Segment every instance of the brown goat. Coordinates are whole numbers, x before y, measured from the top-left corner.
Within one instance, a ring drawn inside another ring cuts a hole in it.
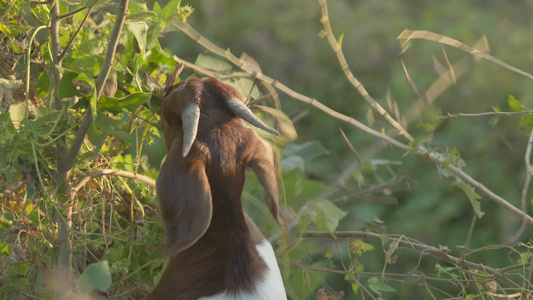
[[[186,80],[170,88],[162,103],[161,116],[168,153],[159,173],[156,190],[167,236],[167,249],[162,256],[171,256],[169,263],[160,281],[148,299],[287,299],[272,247],[247,215],[242,211],[241,196],[245,179],[245,170],[248,166],[255,172],[266,193],[265,200],[274,218],[279,222],[278,201],[278,169],[276,155],[271,145],[259,137],[243,120],[274,134],[278,132],[263,124],[244,104],[238,92],[232,87],[212,78]]]

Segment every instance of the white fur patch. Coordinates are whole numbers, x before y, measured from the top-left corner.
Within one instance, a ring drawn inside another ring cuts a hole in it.
[[[270,243],[266,240],[257,246],[257,249],[260,255],[267,265],[268,269],[265,274],[264,278],[256,284],[256,290],[253,292],[238,292],[235,296],[224,293],[212,296],[200,298],[203,300],[277,300],[285,300],[287,298],[281,275],[273,249]]]

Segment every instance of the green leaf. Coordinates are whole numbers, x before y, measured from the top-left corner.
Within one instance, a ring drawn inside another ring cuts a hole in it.
[[[260,95],[257,85],[255,85],[253,80],[249,78],[243,77],[235,79],[232,78],[230,79],[222,79],[221,81],[230,85],[234,87],[243,97],[243,99],[257,99]]]
[[[10,244],[6,243],[2,243],[4,244],[0,244],[0,254],[2,254],[2,256],[9,256],[11,254],[12,250]]]
[[[223,59],[219,57],[213,55],[205,54],[200,54],[197,58],[195,65],[204,68],[216,71],[223,72],[231,71],[232,70],[232,66],[230,63]]]
[[[332,203],[328,201],[312,202],[311,206],[316,214],[314,220],[318,230],[324,230],[329,232],[333,232],[337,227],[339,222],[342,218],[346,216],[347,212],[340,210],[337,206]]]
[[[301,156],[292,155],[290,156],[284,157],[280,162],[280,166],[284,173],[285,172],[289,172],[295,170],[300,170],[301,172],[305,172],[305,162]]]
[[[359,293],[358,292],[359,285],[357,283],[353,282],[352,282],[351,286],[354,293],[355,294]]]
[[[112,118],[103,113],[98,113],[97,119],[96,119],[95,123],[96,127],[104,131],[104,132],[112,134],[113,132],[114,131],[119,129],[122,125],[122,121],[117,119]]]
[[[284,156],[288,157],[294,155],[302,157],[306,161],[310,161],[320,156],[329,154],[330,152],[318,141],[313,141],[300,144],[293,144],[287,145],[284,149]]]
[[[9,115],[11,119],[12,124],[13,124],[15,129],[18,131],[20,130],[20,125],[22,121],[25,117],[26,108],[25,103],[21,102],[13,104],[9,106]]]
[[[342,45],[344,34],[343,32],[338,39],[337,42],[340,48],[342,48]]]
[[[39,272],[36,277],[34,285],[34,288],[36,292],[42,294],[47,292],[48,291],[47,287],[48,279],[49,279],[40,272]]]
[[[518,112],[522,111],[524,107],[523,106],[514,96],[510,95],[508,95],[508,97],[507,102],[510,108],[517,112]]]
[[[481,199],[481,196],[475,192],[473,187],[463,182],[459,182],[455,184],[463,190],[469,199],[474,211],[478,217],[478,218],[482,218],[485,213],[481,210],[480,202],[479,199]]]
[[[106,260],[91,264],[83,271],[83,272],[76,282],[82,293],[87,293],[95,289],[101,291],[106,291],[110,287],[112,280],[111,274],[107,260]]]
[[[533,127],[533,115],[529,114],[526,115],[520,118],[519,125],[520,127],[524,132],[525,133],[529,135],[530,132]]]
[[[516,262],[519,264],[525,264],[530,263],[531,259],[531,254],[527,252],[524,252],[520,253],[520,259]]]
[[[43,107],[35,107],[34,110],[35,115],[37,120],[39,124],[44,124],[57,121],[58,118],[61,112],[57,110],[49,108]]]
[[[157,43],[162,29],[159,23],[154,23],[149,26],[148,31],[146,37],[146,50],[151,50]]]
[[[281,110],[265,106],[259,105],[253,106],[254,111],[260,111],[272,117],[272,119],[276,120],[276,124],[280,132],[280,136],[276,137],[277,141],[279,141],[284,144],[291,142],[297,139],[298,135],[295,128],[293,123],[289,117]],[[324,154],[330,154],[321,144],[320,146]],[[261,134],[260,130],[258,134]]]
[[[143,53],[146,51],[148,26],[145,22],[126,22],[126,26],[132,33],[135,37],[137,41],[139,48]]]
[[[160,21],[163,23],[164,27],[167,27],[170,23],[172,19],[172,18],[178,10],[180,6],[181,2],[181,0],[171,0],[162,8],[160,13],[159,16]]]
[[[83,77],[80,77],[78,73],[70,72],[65,72],[62,77],[59,83],[58,94],[59,99],[68,98],[75,96],[79,96],[80,92],[77,90],[73,84],[73,81],[77,80],[86,81],[87,76]]]
[[[159,68],[163,65],[169,66],[168,67],[173,69],[176,64],[176,60],[173,57],[169,50],[163,50],[159,47],[156,47],[151,50],[150,54],[147,58],[146,61],[154,65],[155,68]]]
[[[145,103],[151,97],[151,93],[146,93],[139,92],[128,95],[124,98],[113,98],[107,97],[102,95],[98,102],[97,107],[98,111],[106,111],[110,112],[115,115],[117,115],[123,111],[123,109],[132,112],[137,108]]]
[[[356,254],[360,256],[365,252],[373,250],[374,248],[375,247],[370,244],[364,243],[362,240],[358,239],[357,240],[353,240],[350,244],[351,249],[353,254]]]
[[[150,21],[157,18],[157,13],[153,11],[139,11],[139,12],[128,14],[127,18],[128,20],[145,21]]]
[[[381,242],[381,244],[383,249],[387,249],[387,248],[389,244],[389,240],[387,236],[383,235],[380,236]]]
[[[373,277],[368,280],[369,287],[375,292],[379,294],[379,293],[384,292],[395,292],[396,290],[387,284],[381,281],[380,280],[380,279],[376,277]]]
[[[161,9],[159,4],[156,0],[156,2],[154,2],[153,9],[154,12],[158,15],[160,15],[161,11]]]

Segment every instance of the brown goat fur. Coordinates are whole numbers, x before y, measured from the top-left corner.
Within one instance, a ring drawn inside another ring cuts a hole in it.
[[[242,210],[241,197],[245,179],[245,170],[248,166],[255,172],[266,193],[265,200],[274,218],[279,222],[278,207],[278,169],[276,155],[271,145],[262,139],[239,117],[232,113],[225,103],[230,98],[242,99],[240,94],[232,87],[212,78],[186,80],[170,88],[162,103],[161,116],[168,153],[157,179],[157,194],[167,236],[167,249],[163,256],[171,256],[168,266],[149,299],[194,299],[223,292],[234,293],[253,290],[256,282],[262,275],[267,267],[257,252],[256,246],[265,239],[255,225]],[[183,133],[181,115],[186,106],[195,101],[200,105],[200,118],[196,138],[187,156],[182,158]]]

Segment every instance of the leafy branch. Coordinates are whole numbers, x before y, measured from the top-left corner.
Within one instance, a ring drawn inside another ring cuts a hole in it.
[[[188,24],[174,17],[172,24],[209,51],[226,59],[252,76],[269,84],[292,98],[308,104],[322,111],[328,115],[356,127],[364,132],[383,140],[401,150],[406,151],[410,151],[421,158],[428,159],[441,166],[446,165],[445,169],[456,177],[479,191],[489,199],[501,206],[533,227],[533,218],[495,193],[480,182],[474,179],[460,168],[452,164],[447,164],[446,158],[436,152],[421,145],[414,147],[396,140],[390,136],[380,131],[375,130],[354,119],[335,110],[325,105],[316,99],[306,96],[291,89],[279,81],[271,78],[263,74],[252,65],[232,54],[229,49],[225,50],[215,45]],[[357,90],[364,91],[361,83]],[[342,64],[343,70],[348,66]],[[394,120],[390,118],[386,120]],[[367,95],[364,97],[371,97]]]

